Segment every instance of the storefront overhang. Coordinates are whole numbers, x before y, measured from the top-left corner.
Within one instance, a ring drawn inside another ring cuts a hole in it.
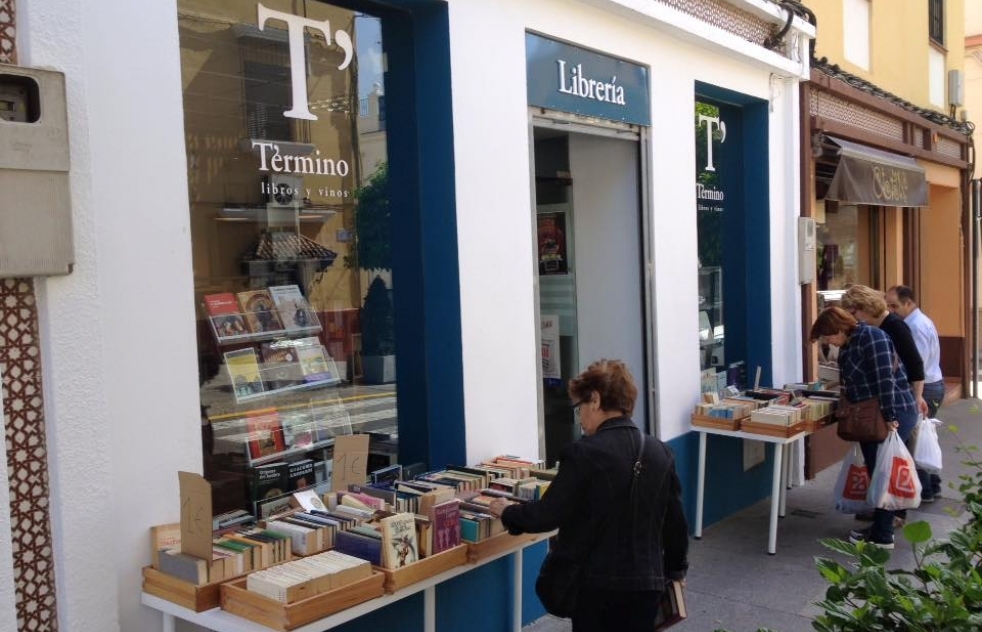
[[[921,207],[928,205],[928,189],[925,171],[913,158],[826,135],[826,139],[838,146],[839,162],[825,199],[844,203],[886,206]]]

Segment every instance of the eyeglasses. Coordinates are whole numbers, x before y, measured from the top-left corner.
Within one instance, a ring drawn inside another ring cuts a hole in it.
[[[576,402],[572,405],[574,416],[579,417],[580,415],[580,406],[584,404],[588,403],[588,400],[584,399]]]

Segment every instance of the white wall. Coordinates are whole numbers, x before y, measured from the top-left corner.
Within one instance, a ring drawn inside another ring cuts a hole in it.
[[[699,362],[695,340],[698,314],[694,160],[694,84],[697,80],[772,101],[770,174],[772,215],[772,255],[775,331],[790,339],[775,342],[775,378],[800,377],[799,299],[794,271],[783,271],[795,254],[792,224],[797,213],[797,87],[773,89],[769,70],[758,60],[715,52],[643,26],[638,20],[624,19],[583,4],[559,1],[483,0],[450,0],[451,45],[459,251],[461,276],[468,459],[475,460],[501,451],[537,454],[536,354],[532,294],[535,269],[531,235],[528,116],[526,107],[524,33],[528,29],[650,66],[653,104],[650,154],[654,257],[657,404],[662,438],[669,439],[688,431],[688,415],[699,394]]]
[[[176,470],[201,471],[201,455],[188,209],[175,3],[92,0],[33,0],[19,5],[18,40],[21,64],[56,68],[67,74],[71,142],[73,218],[77,259],[73,274],[38,282],[51,477],[52,519],[60,627],[77,632],[160,629],[160,615],[139,606],[140,566],[149,563],[148,526],[176,520],[180,514]]]

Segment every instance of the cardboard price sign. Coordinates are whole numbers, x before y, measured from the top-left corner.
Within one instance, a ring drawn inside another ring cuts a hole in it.
[[[201,476],[194,473],[179,471],[179,480],[181,503],[180,507],[181,519],[180,525],[181,547],[182,552],[207,560],[212,560],[212,492],[210,483]]]
[[[335,437],[334,444],[332,484],[332,491],[347,490],[349,484],[364,485],[368,476],[367,472],[369,443],[369,435],[340,435]]]

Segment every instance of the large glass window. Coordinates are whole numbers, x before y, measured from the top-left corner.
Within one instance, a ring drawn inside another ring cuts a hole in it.
[[[376,432],[370,467],[386,464],[397,427],[390,212],[388,193],[381,30],[378,18],[318,2],[212,2],[205,0],[179,0],[179,21],[195,292],[206,475],[215,484],[215,510],[247,508],[263,515],[286,503],[288,492],[317,483],[327,486],[333,437],[338,433]]]
[[[701,370],[714,372],[725,366],[724,345],[723,280],[723,219],[725,196],[721,182],[720,145],[726,134],[726,127],[720,116],[719,108],[712,104],[697,102],[695,121],[696,179],[699,269],[699,333]]]

